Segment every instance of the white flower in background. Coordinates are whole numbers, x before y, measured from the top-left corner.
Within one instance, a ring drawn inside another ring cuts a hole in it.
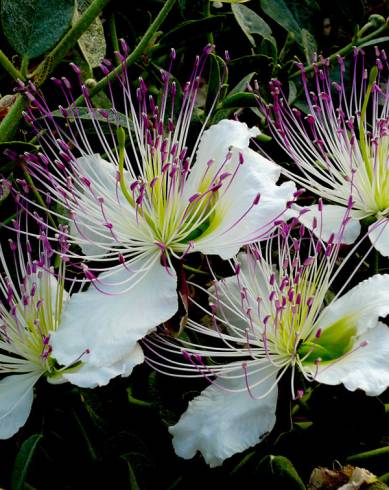
[[[365,219],[369,224],[369,237],[374,247],[384,256],[389,256],[389,100],[388,65],[385,53],[377,51],[376,65],[368,75],[364,62],[364,54],[356,48],[354,52],[354,60],[349,68],[339,56],[339,81],[331,81],[329,62],[325,60],[321,66],[316,66],[312,93],[309,87],[303,65],[301,66],[302,78],[309,113],[305,118],[300,111],[289,106],[282,92],[280,83],[275,79],[271,84],[273,103],[270,109],[266,108],[272,133],[295,163],[283,169],[285,174],[307,189],[334,204],[326,205],[320,210],[318,205],[310,206],[302,222],[311,228],[318,220],[323,224],[315,229],[321,230],[322,239],[327,239],[333,228],[337,229],[345,211],[343,207],[352,206],[351,221],[343,236],[345,243],[353,243],[360,231],[360,220]],[[349,70],[353,79],[351,93],[347,93],[344,79]]]
[[[158,107],[143,81],[133,99],[125,69],[118,81],[121,88],[118,104],[113,99],[111,112],[93,109],[84,86],[83,91],[88,107],[88,117],[95,130],[94,142],[87,136],[83,124],[83,116],[75,106],[60,110],[68,125],[62,128],[32,86],[28,94],[32,102],[32,108],[26,118],[39,130],[42,123],[46,125],[41,139],[45,153],[37,157],[26,155],[30,171],[41,191],[51,195],[53,216],[70,223],[69,243],[80,246],[83,255],[71,248],[67,253],[68,257],[87,259],[94,263],[84,271],[92,283],[87,291],[73,295],[63,319],[63,328],[52,337],[53,352],[58,362],[66,365],[85,350],[83,376],[74,381],[85,387],[108,383],[109,377],[101,378],[99,370],[113,367],[113,375],[129,373],[133,365],[143,361],[143,355],[137,341],[174,315],[177,310],[177,278],[172,262],[194,252],[219,255],[226,259],[236,254],[242,245],[259,239],[270,230],[274,221],[284,214],[288,201],[293,200],[296,189],[293,182],[276,185],[281,169],[249,148],[250,139],[258,134],[258,130],[238,121],[223,120],[206,130],[202,129],[196,140],[189,140],[192,115],[201,73],[210,50],[208,47],[197,61],[190,79],[184,87],[182,98],[178,103],[177,89],[167,73],[162,74],[164,87]],[[115,107],[124,107],[126,127],[116,127],[120,117]],[[70,101],[72,96],[67,81],[57,81]],[[180,108],[177,118],[175,114],[179,104]]]
[[[218,466],[225,459],[258,443],[275,425],[279,379],[288,371],[291,375],[291,386],[293,398],[302,394],[294,387],[296,368],[309,381],[313,380],[330,385],[343,384],[349,390],[363,389],[370,396],[380,395],[389,385],[389,328],[378,320],[389,313],[389,275],[376,275],[364,281],[341,296],[328,300],[330,286],[340,270],[336,265],[339,243],[330,238],[326,246],[307,234],[302,225],[299,234],[293,236],[292,225],[281,225],[280,235],[269,242],[263,254],[258,246],[251,245],[248,253],[241,253],[232,264],[236,275],[215,282],[209,292],[210,308],[205,308],[196,302],[197,308],[211,316],[212,325],[207,325],[189,318],[186,329],[196,334],[197,343],[182,339],[179,345],[167,337],[155,335],[142,342],[152,350],[147,361],[155,368],[172,374],[205,376],[212,384],[190,403],[187,410],[176,425],[170,428],[176,453],[183,458],[192,458],[199,450],[209,465]],[[173,361],[170,355],[180,349],[186,361]],[[276,243],[277,263],[272,262],[273,247]]]
[[[17,243],[10,242],[15,262],[7,263],[2,248],[0,248],[0,325],[0,373],[2,377],[0,381],[0,439],[10,438],[26,421],[30,413],[33,400],[33,387],[40,377],[45,376],[49,382],[56,383],[67,381],[62,376],[62,371],[55,368],[55,361],[52,356],[51,339],[51,332],[56,332],[59,328],[64,305],[68,299],[68,294],[64,288],[65,265],[62,261],[57,272],[49,266],[51,252],[47,241],[43,241],[44,250],[40,253],[38,260],[32,260],[29,245],[26,257],[23,257],[23,248],[18,237]],[[76,369],[78,358],[70,369]]]

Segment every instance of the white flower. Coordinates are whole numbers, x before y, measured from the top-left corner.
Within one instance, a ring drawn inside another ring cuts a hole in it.
[[[291,385],[293,398],[300,393],[294,388],[296,368],[309,381],[313,380],[330,385],[343,384],[349,390],[363,389],[370,396],[380,395],[389,385],[389,328],[378,320],[389,313],[389,275],[376,275],[362,282],[342,296],[338,295],[325,306],[330,286],[340,270],[335,268],[339,244],[331,240],[322,252],[323,243],[308,237],[302,227],[298,236],[292,234],[292,225],[282,225],[280,234],[273,242],[278,244],[276,265],[272,260],[272,243],[268,243],[265,252],[253,244],[247,254],[240,254],[234,263],[235,275],[215,282],[209,292],[212,326],[207,326],[190,318],[187,324],[187,329],[196,333],[197,343],[181,339],[181,351],[188,362],[166,361],[180,347],[169,338],[155,335],[143,343],[152,347],[154,355],[150,356],[149,363],[157,368],[181,375],[195,371],[197,375],[206,377],[212,384],[193,400],[177,424],[170,428],[176,453],[185,458],[192,458],[199,449],[210,466],[218,466],[226,458],[258,443],[274,427],[278,381],[287,371],[291,373]],[[195,303],[204,313],[208,309]]]
[[[326,206],[320,212],[317,205],[313,205],[305,216],[304,224],[312,228],[312,224],[319,221],[323,225],[315,227],[317,234],[321,229],[321,237],[327,240],[332,228],[338,228],[345,211],[344,206],[351,208],[351,221],[344,234],[343,242],[352,243],[360,233],[360,220],[365,220],[369,225],[369,237],[374,247],[384,256],[389,256],[389,85],[387,81],[388,67],[384,52],[377,52],[376,65],[369,74],[365,68],[363,53],[356,48],[351,68],[353,79],[351,94],[347,93],[344,81],[346,66],[342,57],[338,57],[340,82],[331,82],[329,61],[315,67],[314,92],[310,91],[303,66],[301,66],[302,78],[309,114],[305,117],[296,109],[291,109],[283,96],[280,83],[274,80],[271,85],[273,104],[269,113],[275,121],[268,120],[273,133],[279,143],[293,160],[295,165],[285,168],[285,174],[312,192],[334,204]]]
[[[88,109],[88,115],[96,131],[97,145],[105,154],[104,158],[95,152],[85,133],[78,109],[73,107],[61,112],[68,122],[66,131],[57,124],[34,88],[29,95],[43,119],[33,121],[33,110],[27,118],[37,127],[43,121],[48,125],[42,137],[45,154],[38,159],[27,156],[30,171],[40,185],[61,208],[52,214],[70,223],[68,243],[81,246],[84,257],[72,249],[66,251],[67,256],[92,260],[94,268],[85,266],[86,275],[93,283],[87,291],[74,295],[65,314],[61,331],[53,335],[53,350],[57,361],[65,365],[87,349],[89,353],[84,359],[83,379],[78,381],[83,387],[107,383],[109,376],[100,377],[99,369],[113,368],[114,373],[128,374],[132,366],[142,361],[143,356],[137,342],[160,324],[173,316],[177,309],[177,278],[172,262],[196,251],[228,258],[236,254],[242,245],[260,239],[284,212],[289,201],[293,200],[296,188],[293,182],[276,185],[281,169],[249,148],[250,139],[258,134],[258,130],[237,121],[224,120],[200,133],[189,152],[187,147],[192,115],[202,68],[208,53],[208,48],[197,62],[190,80],[185,86],[178,118],[173,121],[177,96],[176,84],[163,72],[164,91],[158,108],[142,80],[134,101],[131,95],[125,71],[120,80],[127,127],[115,128],[115,102],[110,114],[92,108],[84,88]],[[104,134],[101,121],[105,117],[110,121],[109,134]],[[68,91],[66,83],[59,82],[64,91]]]
[[[23,258],[23,248],[18,237],[17,244],[11,242],[11,249],[13,250],[16,281],[9,272],[14,267],[8,266],[1,247],[0,249],[0,262],[2,269],[0,276],[0,294],[2,299],[0,303],[0,373],[2,377],[0,384],[0,439],[6,439],[15,434],[28,418],[33,400],[33,387],[41,376],[45,376],[49,382],[56,383],[62,382],[61,372],[55,369],[55,361],[52,357],[50,334],[59,328],[63,308],[69,296],[64,287],[64,263],[62,262],[57,272],[50,268],[49,263],[50,250],[47,248],[39,254],[39,260],[32,260],[30,248],[27,254],[27,259]]]

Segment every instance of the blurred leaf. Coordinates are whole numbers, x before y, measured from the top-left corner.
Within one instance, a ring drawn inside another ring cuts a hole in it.
[[[266,79],[266,72],[267,70],[270,77],[271,71],[270,66],[272,63],[272,58],[261,54],[255,55],[248,55],[233,59],[229,64],[231,71],[237,72],[241,71],[245,72],[249,71],[254,70],[258,73],[261,73],[263,79]]]
[[[135,473],[130,462],[128,460],[127,463],[129,474],[129,481],[130,487],[128,487],[132,490],[141,490],[140,486],[138,484]]]
[[[97,67],[106,55],[106,42],[104,34],[104,29],[100,18],[97,16],[89,27],[78,40],[78,43],[82,53],[91,68]],[[73,24],[76,23],[81,14],[89,7],[93,0],[77,0],[77,8],[73,20]]]
[[[0,203],[3,201],[9,196],[10,192],[10,185],[8,181],[4,179],[0,179]]]
[[[263,39],[260,46],[260,51],[262,55],[272,58],[274,65],[275,63],[276,65],[277,61],[278,52],[276,44],[272,42],[267,39]]]
[[[129,476],[129,490],[146,490],[151,487],[151,483],[152,477],[155,472],[155,466],[151,460],[144,453],[134,451],[121,455],[121,458],[127,463]]]
[[[210,69],[206,102],[205,107],[205,113],[208,114],[216,101],[220,95],[222,84],[228,82],[224,78],[224,73],[226,69],[226,64],[224,60],[220,57],[214,54],[212,54],[210,58]]]
[[[127,127],[127,125],[131,128],[133,127],[132,122],[127,118],[125,114],[115,111],[112,109],[102,109],[96,108],[92,116],[90,110],[86,107],[79,107],[74,118],[73,119],[72,114],[69,110],[69,114],[66,120],[72,122],[75,118],[86,121],[92,121],[92,119],[99,121],[100,123],[116,125],[124,127]],[[65,119],[63,115],[60,110],[52,111],[52,115],[59,118]]]
[[[251,0],[209,0],[210,2],[217,3],[226,3],[235,4],[246,3]]]
[[[4,142],[0,142],[0,153],[7,149],[12,150],[17,153],[21,153],[27,151],[31,152],[32,151],[36,151],[40,149],[39,145],[36,145],[28,142],[18,141],[8,141]]]
[[[57,0],[53,1],[41,0],[2,0],[1,5],[1,17],[4,33],[11,46],[20,54],[32,58],[38,57],[53,47],[66,31],[70,24],[73,16],[74,8],[74,0]]]
[[[389,36],[384,36],[386,37],[382,37],[374,39],[373,39],[362,44],[359,44],[358,47],[360,48],[373,45],[377,45],[381,43],[385,43],[389,41]]]
[[[305,490],[306,488],[303,482],[291,462],[285,457],[281,456],[267,455],[259,463],[257,467],[257,474],[260,480],[265,486],[266,490],[277,490],[281,489],[296,490]]]
[[[253,77],[256,73],[257,72],[251,72],[240,80],[228,94],[228,96],[231,96],[244,91],[247,89],[247,86],[250,82]]]
[[[266,39],[274,45],[276,45],[276,41],[272,35],[271,29],[267,23],[257,14],[254,11],[243,5],[234,4],[236,5],[232,5],[232,11],[234,15],[236,20],[240,26],[246,36],[249,40],[252,45],[256,47],[256,42],[252,35],[253,34],[257,34],[261,35],[265,39]]]
[[[12,472],[11,481],[11,490],[22,490],[24,487],[25,481],[29,467],[35,451],[37,447],[38,443],[43,436],[40,434],[34,434],[24,441],[16,457],[14,467]]]
[[[289,87],[288,93],[288,97],[287,101],[289,105],[293,104],[294,100],[295,101],[297,94],[297,89],[296,85],[293,81],[289,81],[288,85]]]
[[[242,107],[254,107],[258,106],[258,99],[254,94],[246,92],[242,92],[231,95],[225,98],[223,102],[223,108]]]
[[[225,15],[212,15],[202,19],[193,20],[189,20],[184,22],[180,22],[177,26],[162,36],[161,41],[170,43],[175,40],[180,41],[198,36],[203,36],[204,32],[211,32],[220,30],[222,23],[226,17]]]
[[[289,9],[284,0],[260,0],[260,5],[263,11],[271,18],[288,32],[292,32],[295,36],[296,42],[304,47],[302,36],[301,28],[292,13]]]
[[[302,36],[302,41],[306,58],[307,64],[310,65],[313,61],[313,57],[314,55],[317,51],[317,45],[316,41],[314,37],[309,31],[304,28],[303,28],[301,32]]]

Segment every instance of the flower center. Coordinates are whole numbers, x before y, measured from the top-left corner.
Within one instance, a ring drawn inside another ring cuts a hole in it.
[[[351,350],[354,343],[354,339],[356,334],[356,327],[354,322],[348,317],[343,317],[328,327],[322,332],[319,330],[315,337],[302,342],[298,349],[298,354],[303,363],[312,363],[317,362],[320,358],[320,362],[332,361],[341,357]]]

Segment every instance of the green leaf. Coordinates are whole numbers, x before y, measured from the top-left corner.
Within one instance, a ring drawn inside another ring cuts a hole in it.
[[[31,59],[39,56],[51,49],[67,30],[72,20],[74,8],[74,0],[2,0],[1,7],[1,17],[4,33],[11,46],[20,54],[26,56]]]
[[[228,93],[228,96],[231,96],[241,92],[244,92],[247,88],[247,86],[250,82],[253,77],[256,73],[257,72],[251,72],[240,80],[236,86]]]
[[[286,457],[280,456],[268,455],[263,458],[258,465],[257,470],[257,474],[261,482],[267,490],[277,490],[281,489],[296,490],[305,490],[306,488],[303,482],[291,462]]]
[[[11,481],[11,490],[22,490],[24,487],[25,481],[30,464],[38,443],[43,436],[40,434],[34,434],[24,441],[16,457],[14,467],[12,472]]]
[[[85,59],[87,61],[91,68],[97,67],[106,55],[106,42],[104,34],[104,29],[100,18],[96,17],[89,27],[78,40],[78,44]],[[79,18],[90,5],[93,0],[77,0],[77,8],[73,20],[73,25],[77,22]]]
[[[177,26],[162,36],[161,41],[170,43],[173,41],[181,41],[184,39],[188,39],[195,37],[203,36],[204,32],[209,32],[220,31],[222,23],[225,19],[226,15],[212,15],[202,19],[190,20],[184,22],[180,22]]]
[[[317,51],[317,44],[315,39],[313,35],[307,30],[303,28],[301,31],[302,37],[302,41],[306,58],[307,64],[310,65],[313,61],[313,56]]]
[[[223,108],[242,107],[254,107],[258,106],[258,98],[254,94],[246,92],[242,92],[226,97],[223,102]]]
[[[227,80],[223,80],[223,74],[226,69],[226,64],[224,60],[220,57],[214,54],[212,54],[210,58],[210,71],[208,85],[207,95],[205,107],[205,113],[208,114],[211,110],[214,105],[216,100],[219,98],[222,84],[227,82]]]
[[[4,179],[0,179],[0,203],[6,199],[9,196],[10,192],[10,187],[9,182]]]
[[[209,0],[210,2],[217,3],[224,3],[237,4],[246,3],[251,0]]]
[[[383,36],[385,37],[376,38],[358,45],[359,48],[373,45],[377,45],[381,43],[387,43],[389,40],[389,36]]]
[[[278,24],[284,28],[288,32],[292,32],[295,36],[296,41],[300,46],[304,47],[302,36],[301,28],[290,10],[284,1],[285,0],[260,0],[260,5],[262,9],[266,14]]]
[[[77,117],[77,120],[89,121],[96,120],[104,124],[110,124],[116,126],[126,127],[128,126],[132,129],[133,127],[132,122],[127,118],[125,114],[115,111],[111,109],[96,109],[92,116],[89,108],[85,107],[78,107],[74,117],[69,109],[69,114],[66,121],[73,122]],[[52,112],[52,115],[59,118],[64,118],[63,114],[58,110]]]
[[[253,46],[256,46],[256,42],[252,35],[253,34],[259,34],[265,39],[269,41],[274,45],[276,45],[276,41],[272,35],[271,29],[267,23],[257,14],[254,11],[243,5],[233,4],[231,8],[236,20],[240,26],[242,30]]]
[[[288,98],[287,100],[289,105],[292,105],[295,100],[297,96],[297,89],[296,85],[293,81],[289,81],[288,85],[289,87],[288,94]]]

